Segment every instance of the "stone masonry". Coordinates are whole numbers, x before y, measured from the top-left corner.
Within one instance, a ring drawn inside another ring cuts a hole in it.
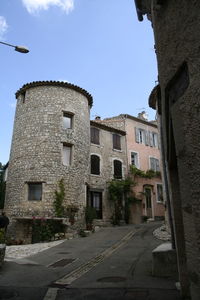
[[[68,83],[51,81],[52,82],[45,81],[43,82],[35,82],[25,85],[16,93],[17,103],[8,173],[6,201],[5,209],[10,218],[20,217],[43,216],[54,216],[55,214],[53,207],[54,193],[58,186],[58,182],[63,178],[65,186],[66,195],[64,205],[76,205],[79,209],[79,215],[82,214],[83,208],[86,204],[85,182],[87,181],[88,173],[90,146],[90,138],[89,134],[90,122],[90,108],[92,104],[92,96],[84,90],[74,85]],[[28,201],[28,183],[38,183],[42,183],[42,201]],[[72,152],[71,162],[69,166],[63,165],[62,158],[62,151],[63,143],[70,145]],[[64,111],[68,113],[73,117],[72,128],[68,129],[63,128],[62,120]]]

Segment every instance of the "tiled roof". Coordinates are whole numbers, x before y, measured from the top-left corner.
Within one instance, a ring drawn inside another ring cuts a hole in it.
[[[28,83],[22,86],[16,93],[16,98],[22,93],[23,93],[28,89],[33,87],[44,86],[57,86],[69,88],[74,90],[82,94],[86,97],[91,108],[93,103],[93,99],[91,95],[85,90],[81,88],[80,87],[70,83],[61,81],[33,81],[35,82]]]
[[[128,114],[120,114],[120,115],[113,117],[109,118],[105,118],[105,121],[113,120],[114,122],[116,119],[116,122],[120,120],[127,119],[125,118],[131,119],[144,124],[151,126],[157,127],[157,125],[152,122],[156,122],[154,121],[150,121],[144,120]]]
[[[103,120],[95,121],[91,120],[90,123],[91,126],[97,127],[108,131],[117,133],[121,135],[126,135],[126,132],[124,131],[111,126],[109,126],[103,123]]]

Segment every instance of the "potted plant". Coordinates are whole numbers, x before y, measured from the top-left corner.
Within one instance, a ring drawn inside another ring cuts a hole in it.
[[[88,206],[85,209],[85,215],[86,229],[88,230],[92,230],[93,228],[93,222],[96,217],[97,217],[95,208]]]

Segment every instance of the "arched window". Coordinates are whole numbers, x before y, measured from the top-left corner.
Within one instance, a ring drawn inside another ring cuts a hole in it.
[[[95,155],[91,155],[91,174],[98,175],[100,175],[100,160],[99,156]]]
[[[122,162],[118,160],[114,160],[114,178],[118,179],[122,179]]]

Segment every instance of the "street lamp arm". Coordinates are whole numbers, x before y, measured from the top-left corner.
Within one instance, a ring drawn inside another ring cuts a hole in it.
[[[29,51],[30,50],[23,46],[17,46],[4,42],[0,41],[0,44],[2,44],[15,48],[15,51],[22,53],[28,53]]]

